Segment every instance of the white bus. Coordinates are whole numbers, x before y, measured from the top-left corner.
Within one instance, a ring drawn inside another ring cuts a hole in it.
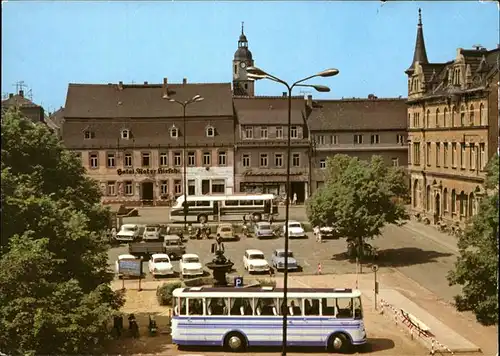
[[[270,287],[256,287],[242,288],[222,287],[216,288],[194,287],[176,289],[173,293],[172,341],[180,347],[191,345],[203,345],[222,346],[233,352],[241,351],[250,346],[280,346],[282,342],[282,333],[283,313],[287,312],[287,346],[320,346],[336,352],[348,352],[356,345],[366,344],[366,334],[364,326],[360,290],[336,289],[288,288],[286,306],[283,297],[283,289]]]
[[[203,195],[199,196],[189,195],[187,197],[188,210],[187,217],[187,221],[207,222],[215,216],[236,215],[242,215],[251,214],[254,221],[259,221],[263,218],[267,218],[270,213],[274,215],[278,213],[277,205],[273,194],[235,194],[231,195]],[[180,196],[176,200],[175,204],[170,208],[170,221],[184,221],[184,196]]]

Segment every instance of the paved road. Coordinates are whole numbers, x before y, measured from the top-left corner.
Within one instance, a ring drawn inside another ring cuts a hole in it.
[[[410,220],[405,226],[401,227],[390,225],[384,229],[382,236],[375,238],[371,243],[379,249],[380,255],[377,263],[382,269],[386,267],[393,267],[442,298],[446,301],[452,301],[454,295],[460,292],[460,287],[456,286],[450,287],[446,279],[447,272],[452,269],[458,252],[455,238],[438,232],[433,228]],[[345,240],[331,240],[318,244],[311,235],[307,240],[291,240],[290,247],[304,270],[298,274],[313,274],[317,272],[318,263],[321,263],[323,273],[355,273],[355,265],[347,260],[345,254],[346,245]],[[226,256],[235,262],[235,269],[242,275],[242,257],[245,249],[250,248],[261,249],[269,259],[274,248],[283,247],[283,238],[265,241],[261,241],[254,238],[247,239],[243,238],[240,242],[226,242]],[[141,217],[127,218],[125,222],[143,223],[164,222],[159,218],[168,217],[168,208],[145,208],[140,210]],[[210,251],[211,241],[188,241],[186,251],[199,254],[204,263],[209,262],[212,258]],[[304,206],[292,206],[290,210],[292,219],[304,221],[306,217]],[[113,262],[119,253],[123,253],[126,248],[110,250],[110,258]],[[280,207],[280,213],[283,214],[284,209]]]

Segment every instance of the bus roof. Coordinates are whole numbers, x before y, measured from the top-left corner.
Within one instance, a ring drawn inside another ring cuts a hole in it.
[[[271,194],[234,194],[230,195],[191,195],[187,196],[187,201],[217,201],[238,200],[271,200],[275,199],[275,195]],[[177,198],[178,203],[184,201],[184,196],[182,195]]]
[[[220,287],[216,288],[212,287],[193,287],[191,288],[179,288],[174,290],[173,295],[175,297],[187,297],[191,296],[206,297],[246,297],[250,298],[261,297],[264,295],[277,298],[283,297],[284,288],[264,287],[251,287],[247,288],[229,287]],[[287,293],[287,298],[307,298],[330,297],[344,297],[348,298],[361,296],[360,290],[354,289],[324,288],[288,288]]]

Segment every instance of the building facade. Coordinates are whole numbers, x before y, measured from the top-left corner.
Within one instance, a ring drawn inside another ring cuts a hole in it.
[[[255,92],[255,87],[254,89],[255,82],[248,78],[246,69],[249,67],[254,65],[252,54],[248,47],[248,41],[244,33],[243,22],[242,24],[241,34],[238,41],[238,47],[234,55],[233,62],[232,77],[233,75],[233,93],[237,96],[254,96]]]
[[[233,150],[234,146],[234,128],[231,83],[213,84],[188,84],[186,79],[182,84],[169,84],[165,77],[163,84],[126,85],[122,83],[103,85],[70,84],[65,105],[62,135],[65,145],[79,155],[89,175],[99,182],[106,203],[165,205],[184,193],[184,158],[186,161],[186,185],[188,194],[222,194],[234,192]],[[186,108],[185,123],[182,106],[167,99],[171,98],[181,101],[186,101],[200,94],[205,100],[190,104]]]
[[[236,125],[235,134],[236,138],[235,155],[236,159],[235,170],[235,185],[240,192],[272,193],[284,198],[286,193],[287,142],[288,136],[288,99],[285,95],[281,97],[237,97],[233,98],[236,116]],[[303,202],[310,194],[309,188],[310,174],[309,165],[310,145],[305,115],[305,102],[303,97],[293,97],[292,101],[291,152],[291,198],[296,194],[298,202]]]
[[[458,48],[454,59],[445,63],[432,63],[427,60],[420,9],[415,50],[412,64],[406,72],[408,76],[408,111],[407,115],[409,131],[410,155],[409,170],[411,174],[411,205],[415,214],[427,218],[431,223],[462,224],[477,213],[479,200],[484,194],[482,185],[485,178],[485,168],[488,161],[496,153],[498,145],[498,113],[499,49],[489,50],[479,47],[468,50]]]
[[[307,105],[309,112],[308,124],[312,146],[311,169],[311,184],[313,193],[324,184],[327,158],[339,154],[344,154],[364,160],[370,160],[373,155],[379,155],[383,157],[387,165],[407,167],[408,157],[406,110],[406,99],[399,98],[391,99],[379,99],[371,94],[368,99],[321,100],[312,102],[312,96],[308,96]]]

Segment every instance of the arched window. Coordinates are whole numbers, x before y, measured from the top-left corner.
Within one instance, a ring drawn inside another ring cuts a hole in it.
[[[207,126],[206,129],[206,136],[209,137],[214,137],[215,135],[215,129],[211,126]]]
[[[451,195],[451,213],[454,214],[456,213],[456,193],[455,189],[453,189]]]
[[[472,105],[470,106],[469,119],[470,121],[469,122],[470,126],[473,126],[475,123],[474,118],[475,120],[474,115],[474,106]]]
[[[443,209],[444,213],[447,213],[448,211],[448,192],[446,187],[443,192]]]
[[[425,122],[426,127],[430,127],[430,110],[428,109],[426,113],[426,124]]]
[[[454,105],[451,109],[451,127],[455,127],[456,126],[455,119],[455,115],[456,109]]]
[[[178,138],[179,136],[179,131],[177,127],[173,126],[170,130],[170,136],[173,138]]]
[[[460,115],[460,124],[461,126],[465,126],[465,112],[466,110],[464,105],[461,106]]]
[[[439,108],[437,108],[435,114],[435,127],[439,127],[440,126],[439,123],[439,112],[440,114]]]
[[[431,189],[430,185],[428,185],[426,191],[426,210],[429,211],[430,211],[431,207]]]
[[[469,210],[468,216],[471,217],[475,215],[476,215],[477,212],[475,210],[475,204],[474,197],[474,193],[470,193],[469,198],[468,204],[469,204],[468,210]]]
[[[449,126],[447,120],[448,122],[448,116],[447,118],[448,114],[447,116],[448,112],[448,110],[445,106],[443,113],[443,127],[445,127]]]
[[[485,112],[484,108],[484,104],[481,103],[479,109],[479,111],[480,125],[484,126],[487,125],[486,113]]]

